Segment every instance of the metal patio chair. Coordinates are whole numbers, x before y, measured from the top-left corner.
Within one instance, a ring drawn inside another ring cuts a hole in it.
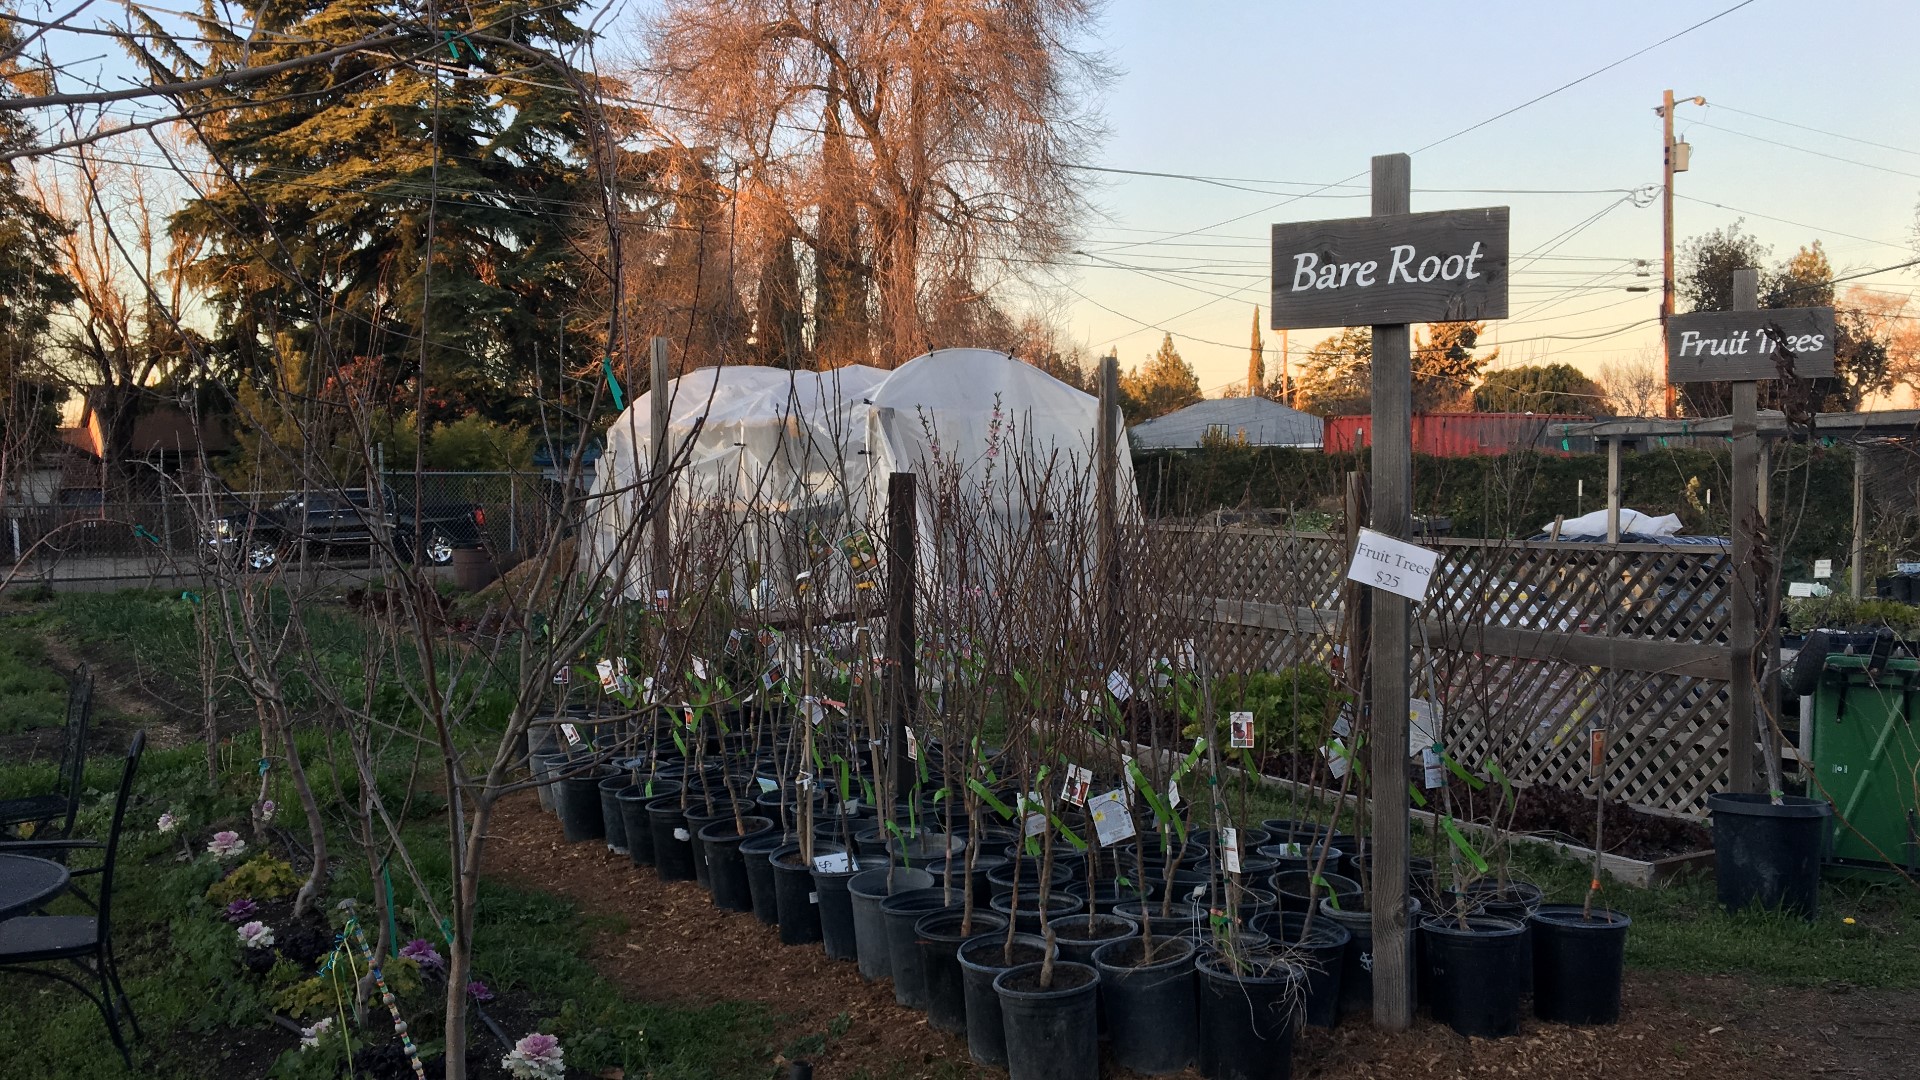
[[[88,997],[103,1014],[114,1044],[131,1070],[131,1056],[119,1022],[123,1013],[136,1039],[143,1037],[119,976],[110,938],[112,897],[118,847],[135,775],[146,743],[145,730],[137,731],[127,752],[110,828],[105,843],[87,840],[30,840],[4,845],[9,853],[37,855],[62,851],[92,849],[103,851],[97,896],[91,898],[95,915],[24,915],[0,922],[0,971],[45,976],[70,985]],[[97,994],[63,968],[69,964],[99,984]]]
[[[40,838],[66,838],[71,836],[83,787],[87,738],[91,715],[93,680],[88,668],[83,662],[76,671],[70,685],[66,724],[62,734],[62,751],[56,790],[42,794],[0,800],[0,830],[10,831],[27,824],[35,825],[34,836]]]

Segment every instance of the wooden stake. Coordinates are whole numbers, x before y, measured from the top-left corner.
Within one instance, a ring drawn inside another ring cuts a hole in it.
[[[1756,724],[1755,717],[1758,695],[1754,665],[1757,633],[1755,600],[1760,586],[1753,561],[1763,525],[1757,517],[1755,503],[1760,480],[1757,429],[1757,382],[1746,380],[1732,382],[1732,492],[1729,502],[1734,583],[1729,631],[1730,661],[1729,708],[1730,712],[1728,789],[1734,792],[1755,791]],[[1757,269],[1740,269],[1733,273],[1734,309],[1740,312],[1757,309]]]
[[[894,799],[902,797],[911,787],[912,763],[906,753],[905,729],[917,710],[915,591],[917,540],[917,478],[913,472],[892,472],[888,482],[888,536],[886,648],[889,670],[886,684],[889,722],[887,744]]]
[[[1394,1031],[1409,1029],[1413,1018],[1413,977],[1406,901],[1410,837],[1406,783],[1410,658],[1408,599],[1382,590],[1370,590],[1372,603],[1370,753],[1374,887],[1372,902],[1374,1019],[1377,1026]],[[1391,537],[1409,540],[1411,477],[1411,355],[1409,326],[1400,324],[1372,327],[1372,529]],[[1402,153],[1372,158],[1372,215],[1401,215],[1410,212],[1410,157]]]
[[[668,489],[664,487],[671,455],[667,446],[670,404],[668,390],[668,339],[654,336],[651,341],[650,389],[651,419],[650,435],[653,459],[652,474],[649,484],[653,514],[652,529],[652,586],[656,594],[647,598],[648,606],[653,606],[660,590],[671,590],[670,544],[670,513],[672,501]]]

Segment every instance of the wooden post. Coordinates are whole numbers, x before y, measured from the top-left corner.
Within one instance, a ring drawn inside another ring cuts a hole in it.
[[[1619,544],[1621,539],[1620,518],[1622,502],[1621,459],[1621,441],[1617,436],[1607,440],[1607,535],[1609,544]]]
[[[1866,517],[1865,510],[1865,481],[1867,464],[1865,446],[1857,440],[1852,447],[1854,462],[1852,486],[1852,542],[1850,552],[1850,583],[1853,597],[1856,601],[1864,598],[1865,578],[1864,566]]]
[[[1732,489],[1729,502],[1734,580],[1729,631],[1730,663],[1729,706],[1730,710],[1728,786],[1734,793],[1755,791],[1757,681],[1754,666],[1757,634],[1756,601],[1760,585],[1753,561],[1763,525],[1754,513],[1759,480],[1757,424],[1757,382],[1747,379],[1732,382]],[[1751,311],[1757,308],[1757,270],[1743,269],[1733,272],[1734,310]]]
[[[668,386],[668,339],[654,336],[651,340],[651,368],[650,372],[651,418],[650,434],[653,462],[649,491],[652,513],[652,585],[656,595],[647,599],[650,605],[656,602],[659,590],[671,590],[670,543],[670,521],[672,502],[667,474],[671,456],[667,443],[670,409]]]
[[[888,729],[887,752],[895,799],[911,788],[912,764],[906,753],[905,727],[917,711],[917,681],[915,665],[915,566],[917,550],[917,498],[916,475],[911,472],[892,472],[888,482],[888,535],[886,649],[888,663],[887,700]]]
[[[1370,756],[1373,845],[1372,903],[1374,1014],[1375,1025],[1395,1032],[1409,1028],[1413,1018],[1413,977],[1406,901],[1410,834],[1406,784],[1410,657],[1408,599],[1382,589],[1373,591],[1370,628],[1371,748]],[[1372,529],[1392,538],[1410,538],[1411,454],[1410,329],[1405,323],[1372,327]],[[1403,153],[1372,158],[1372,214],[1377,217],[1410,213],[1410,157]]]
[[[1110,355],[1100,361],[1098,373],[1098,425],[1096,433],[1096,541],[1097,575],[1101,615],[1099,642],[1102,657],[1110,657],[1113,639],[1121,623],[1117,529],[1117,466],[1119,427],[1118,357]]]

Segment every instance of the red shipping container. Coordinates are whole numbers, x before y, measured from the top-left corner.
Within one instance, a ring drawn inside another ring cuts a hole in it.
[[[1593,449],[1589,437],[1564,440],[1555,427],[1562,424],[1591,422],[1593,417],[1572,414],[1515,413],[1431,413],[1412,416],[1412,452],[1427,456],[1450,457],[1504,454],[1513,449],[1533,449],[1557,455]],[[1329,417],[1325,423],[1323,447],[1327,453],[1349,452],[1373,444],[1372,416]]]

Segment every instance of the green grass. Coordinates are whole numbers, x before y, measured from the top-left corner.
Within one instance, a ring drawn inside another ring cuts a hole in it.
[[[68,692],[67,682],[48,663],[43,643],[36,633],[16,625],[0,623],[0,734],[10,734],[39,728],[56,727],[64,724]]]
[[[1647,970],[1737,976],[1780,985],[1920,989],[1920,890],[1899,880],[1829,879],[1822,883],[1820,916],[1811,923],[1795,918],[1752,911],[1730,915],[1719,906],[1711,874],[1692,874],[1647,890],[1606,879],[1599,902],[1627,914],[1634,922],[1628,939],[1627,964]],[[1508,846],[1510,872],[1542,886],[1549,902],[1580,903],[1590,879],[1590,867],[1541,845],[1514,843]],[[1277,788],[1250,793],[1245,815],[1251,822],[1290,813],[1286,794]],[[1451,847],[1447,839],[1415,826],[1414,853],[1434,856],[1444,878]],[[1329,816],[1323,811],[1307,815],[1323,821]],[[1236,810],[1240,804],[1238,794],[1229,797]]]

